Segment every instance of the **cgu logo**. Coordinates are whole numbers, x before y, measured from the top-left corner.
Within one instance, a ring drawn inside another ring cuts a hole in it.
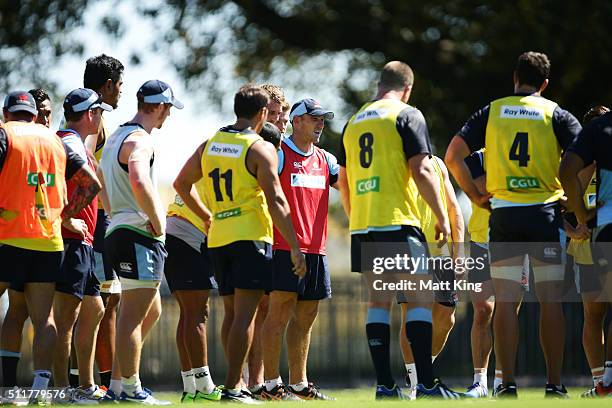
[[[55,174],[36,173],[27,173],[27,184],[31,186],[37,186],[39,183],[39,178],[44,178],[40,183],[42,185],[46,185],[52,188],[55,184]]]
[[[523,189],[538,188],[540,187],[539,180],[534,177],[523,177],[507,176],[507,188],[510,190]]]
[[[360,195],[365,194],[371,192],[376,192],[380,191],[380,186],[379,177],[375,176],[370,178],[357,181],[356,186],[357,194]]]
[[[303,168],[303,164],[300,162],[293,162],[294,169],[295,168]]]

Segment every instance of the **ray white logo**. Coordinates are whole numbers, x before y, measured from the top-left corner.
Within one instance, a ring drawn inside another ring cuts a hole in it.
[[[501,107],[500,116],[501,118],[512,119],[523,119],[540,120],[544,120],[544,113],[542,109],[536,107],[522,106],[518,106],[504,105]]]
[[[214,156],[219,156],[237,158],[241,156],[243,149],[243,145],[212,142],[208,149],[208,154]]]
[[[354,124],[363,121],[367,120],[378,119],[386,116],[388,110],[384,109],[374,109],[372,110],[366,110],[358,114],[357,115],[353,121]]]
[[[315,189],[326,189],[325,176],[318,176],[303,174],[295,173],[291,173],[291,186],[294,187],[310,188]]]

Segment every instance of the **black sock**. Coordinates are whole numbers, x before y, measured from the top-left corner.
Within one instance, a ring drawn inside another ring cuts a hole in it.
[[[366,325],[366,330],[371,357],[375,368],[378,385],[383,385],[389,389],[394,388],[395,382],[391,374],[390,361],[390,327],[388,324],[380,323],[370,323]]]
[[[69,383],[71,387],[75,388],[79,386],[80,385],[79,380],[79,375],[75,374],[69,373]]]
[[[414,360],[416,366],[418,382],[428,388],[431,388],[434,384],[433,372],[431,356],[432,348],[432,324],[424,321],[412,321],[406,323],[406,331],[408,339],[410,343]]]
[[[112,371],[104,371],[106,372],[101,372],[99,373],[101,382],[101,385],[105,386],[108,390],[110,388],[111,372]]]
[[[17,385],[16,377],[17,375],[17,369],[20,357],[8,356],[2,356],[1,359],[3,379],[3,387],[11,388]]]

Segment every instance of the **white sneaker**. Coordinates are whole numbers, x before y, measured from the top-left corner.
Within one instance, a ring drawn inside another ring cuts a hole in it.
[[[483,385],[478,382],[475,383],[469,387],[464,395],[467,397],[474,398],[480,398],[487,397],[488,395],[488,389]]]
[[[143,390],[144,391],[137,392],[132,394],[128,394],[122,391],[119,401],[122,402],[128,402],[139,403],[145,405],[153,405],[158,406],[171,405],[172,403],[168,401],[159,400]]]
[[[102,389],[95,384],[93,390],[86,390],[80,387],[75,390],[73,397],[73,403],[77,405],[97,405],[104,397],[106,393]]]
[[[413,386],[409,387],[408,392],[408,393],[404,394],[407,400],[416,400],[417,390],[416,384],[415,386]]]
[[[0,400],[0,405],[5,405],[24,406],[28,405],[28,397],[25,391],[18,387],[19,386],[15,386],[11,389],[4,390],[4,394]]]
[[[72,387],[67,387],[56,393],[54,391],[53,393],[49,392],[48,395],[52,401],[49,401],[53,404],[63,405],[72,403],[74,393],[75,393],[76,389]],[[40,400],[42,397],[38,399],[40,403]]]

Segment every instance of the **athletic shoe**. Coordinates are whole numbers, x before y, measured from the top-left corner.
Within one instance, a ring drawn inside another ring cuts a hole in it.
[[[498,398],[511,398],[516,399],[517,397],[518,399],[517,388],[515,383],[509,383],[505,384],[501,384],[496,390],[495,393],[495,397]]]
[[[483,385],[478,382],[476,382],[470,386],[464,394],[465,397],[476,398],[488,397],[488,389]]]
[[[383,385],[377,385],[376,389],[375,398],[376,400],[387,399],[405,399],[399,386],[395,385],[390,389]]]
[[[51,394],[52,396],[51,401],[44,401],[48,403],[50,402],[55,405],[62,405],[71,404],[73,401],[73,397],[76,392],[76,389],[71,387],[65,387],[65,388],[56,393]],[[34,397],[30,399],[29,405],[48,405],[40,403],[46,398],[39,396],[38,398]],[[33,403],[31,399],[37,399],[38,401],[37,403]]]
[[[4,396],[0,400],[0,405],[5,405],[24,406],[28,405],[29,401],[25,391],[15,385],[12,389],[8,389],[4,391]]]
[[[184,391],[183,390],[182,396],[180,402],[183,403],[190,403],[194,402],[195,394],[188,393]]]
[[[119,403],[119,397],[110,389],[108,389],[105,394],[103,398],[98,402],[101,404],[114,404]]]
[[[438,379],[436,379],[433,387],[429,389],[422,384],[418,384],[416,388],[416,399],[427,399],[431,398],[452,399],[461,399],[462,394],[454,391],[449,388]]]
[[[227,389],[221,386],[220,388],[221,392],[221,402],[227,402],[247,404],[256,405],[262,404],[262,402],[258,401],[253,398],[247,393],[242,390],[240,394],[235,395],[230,393]]]
[[[219,387],[215,387],[210,393],[206,393],[201,391],[196,391],[196,393],[193,400],[194,402],[209,401],[220,401],[221,399],[221,395],[222,391]]]
[[[126,392],[122,392],[119,399],[120,402],[128,402],[137,403],[145,405],[154,405],[158,406],[167,405],[171,405],[171,402],[169,401],[158,400],[150,394],[142,390],[131,394],[127,394]]]
[[[277,401],[302,401],[302,399],[291,392],[285,384],[279,383],[281,384],[276,385],[273,389],[269,391],[264,387],[261,394],[262,400]]]
[[[564,385],[563,386],[562,384],[560,388],[553,384],[546,384],[545,391],[545,397],[548,398],[556,398],[565,399],[569,398],[569,396],[566,389]]]
[[[580,395],[583,398],[600,398],[608,396],[612,396],[612,382],[609,386],[605,387],[602,381],[599,381],[596,386]]]
[[[79,405],[97,405],[104,397],[106,393],[102,389],[95,384],[93,390],[86,390],[80,387],[76,388],[72,399],[72,403]]]
[[[254,387],[249,389],[249,391],[254,399],[258,400],[262,400],[263,399],[261,395],[265,388],[263,385],[257,388]]]
[[[306,400],[320,400],[333,401],[337,399],[326,395],[320,392],[319,388],[313,384],[315,383],[310,382],[307,387],[305,387],[300,391],[295,390],[291,385],[288,387],[290,392],[300,398]]]

